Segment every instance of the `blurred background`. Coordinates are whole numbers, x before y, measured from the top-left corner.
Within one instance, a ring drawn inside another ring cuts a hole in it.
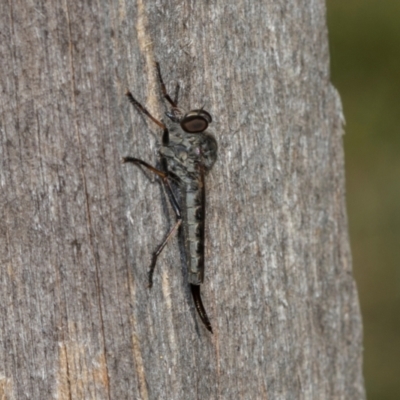
[[[400,400],[400,394],[400,0],[327,0],[329,34],[331,58],[331,75],[333,83],[340,93],[346,120],[344,143],[345,149],[347,202],[354,274],[358,286],[364,327],[364,374],[368,400]]]

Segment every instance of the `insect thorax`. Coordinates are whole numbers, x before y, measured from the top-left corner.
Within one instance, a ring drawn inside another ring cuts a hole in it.
[[[183,183],[189,184],[198,177],[199,172],[199,168],[202,168],[206,174],[212,167],[217,158],[217,143],[214,137],[206,132],[191,134],[186,132],[176,123],[168,123],[169,133],[169,141],[168,145],[162,145],[159,150],[161,156],[165,157],[167,161],[169,171],[176,175]]]

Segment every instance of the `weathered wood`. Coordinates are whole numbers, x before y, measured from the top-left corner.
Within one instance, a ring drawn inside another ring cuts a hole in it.
[[[298,2],[279,0],[232,2],[157,1],[145,2],[16,2],[1,2],[1,128],[0,213],[1,306],[0,389],[2,399],[365,399],[361,369],[362,331],[356,288],[352,277],[345,205],[341,102],[329,78],[329,58],[324,1]],[[127,87],[159,118],[164,110],[153,64],[158,59],[170,92],[178,82],[182,89],[179,103],[189,109],[204,106],[214,117],[212,129],[219,143],[219,159],[208,177],[206,277],[201,293],[215,333],[210,336],[196,316],[176,241],[165,250],[157,266],[151,292],[146,287],[150,255],[174,219],[168,214],[159,185],[137,168],[120,164],[121,156],[131,155],[156,163],[156,143],[161,131],[133,109],[123,94]]]

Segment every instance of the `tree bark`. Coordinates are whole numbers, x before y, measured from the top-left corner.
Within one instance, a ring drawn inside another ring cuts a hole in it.
[[[356,288],[352,275],[345,203],[341,100],[330,82],[328,45],[324,1],[292,2],[281,0],[230,2],[160,1],[112,2],[23,2],[19,0],[1,3],[1,164],[0,225],[1,295],[0,398],[10,399],[365,399],[362,374],[362,328]],[[174,221],[157,180],[132,165],[121,165],[121,156],[137,156],[155,165],[162,131],[132,108],[124,94],[127,88],[159,119],[165,110],[153,62],[158,60],[170,93],[180,84],[179,104],[187,110],[203,106],[213,115],[212,131],[219,143],[218,161],[207,178],[206,277],[201,291],[215,334],[206,331],[194,310],[177,239],[172,240],[159,258],[151,291],[146,286],[151,254]]]

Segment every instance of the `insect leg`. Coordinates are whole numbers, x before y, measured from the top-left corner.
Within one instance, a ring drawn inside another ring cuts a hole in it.
[[[165,99],[175,108],[177,107],[177,102],[173,101],[167,92],[166,87],[163,81],[160,69],[159,63],[157,62],[156,61],[156,66],[159,80],[161,87],[162,92]]]
[[[156,168],[152,166],[143,160],[132,157],[127,156],[122,158],[122,162],[125,163],[131,163],[143,166],[150,170],[152,172],[159,176],[161,179],[165,179],[169,176],[168,175],[167,173]]]
[[[173,226],[168,233],[165,238],[152,255],[152,259],[149,270],[149,282],[148,287],[151,288],[153,283],[153,276],[156,264],[158,257],[171,238],[181,225],[182,221],[182,217],[180,208],[177,200],[172,190],[168,177],[168,173],[161,171],[142,160],[136,158],[130,157],[123,157],[123,163],[127,163],[129,162],[134,164],[143,166],[160,177],[164,186],[165,187],[172,207],[176,215],[176,222]]]
[[[178,104],[179,95],[180,87],[179,82],[176,86],[174,97],[174,100],[175,104]]]
[[[150,114],[150,112],[140,103],[135,99],[129,90],[126,93],[126,95],[131,103],[141,112],[151,119],[154,122],[159,126],[164,129],[166,129],[166,128],[165,124],[158,120]]]
[[[153,117],[147,109],[135,99],[129,90],[125,93],[131,103],[141,112],[163,129],[163,138],[162,140],[163,144],[168,144],[169,140],[169,132],[165,124],[154,117]]]

